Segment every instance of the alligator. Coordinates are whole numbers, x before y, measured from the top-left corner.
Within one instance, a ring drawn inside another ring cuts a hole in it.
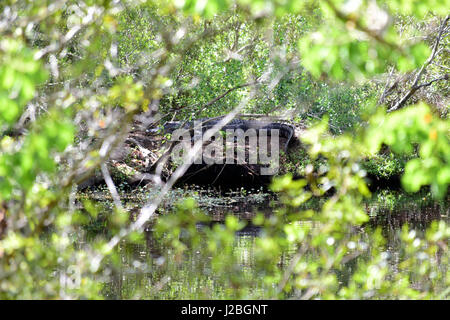
[[[286,139],[283,150],[287,151],[289,144],[294,135],[295,131],[294,127],[292,125],[284,123],[272,122],[257,120],[252,120],[234,119],[221,128],[225,130],[229,129],[234,130],[240,129],[244,131],[249,129],[262,130],[266,130],[270,136],[270,130],[273,129],[279,130],[279,136]],[[194,130],[194,121],[185,122],[177,121],[171,121],[164,124],[162,129],[164,133],[172,133],[176,130],[182,128],[188,130]],[[201,123],[202,127],[202,133],[216,125],[224,117],[219,117],[217,118],[204,118],[198,119],[196,123]]]

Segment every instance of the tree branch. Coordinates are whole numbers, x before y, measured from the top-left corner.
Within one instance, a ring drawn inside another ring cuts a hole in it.
[[[235,90],[250,86],[255,85],[260,81],[256,80],[255,81],[246,83],[239,85],[238,85],[227,90],[227,91],[213,99],[204,105],[201,109],[202,110],[210,106],[216,102],[223,98],[230,93]]]
[[[447,74],[443,76],[432,80],[426,83],[421,84],[416,87],[419,89],[423,87],[430,86],[432,83],[443,80],[448,80],[449,78],[449,74]]]
[[[402,107],[411,96],[419,89],[423,87],[431,85],[434,82],[440,80],[448,80],[448,74],[442,78],[433,80],[428,83],[422,84],[418,84],[427,67],[430,65],[437,55],[440,42],[448,21],[450,20],[450,15],[447,16],[442,23],[439,29],[439,32],[436,38],[435,44],[434,44],[432,52],[430,56],[417,73],[414,81],[411,87],[405,95],[392,107],[387,111],[390,112],[395,111]]]

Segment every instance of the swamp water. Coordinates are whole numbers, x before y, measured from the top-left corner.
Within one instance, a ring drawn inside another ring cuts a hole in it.
[[[191,197],[195,199],[204,213],[211,217],[208,223],[197,223],[196,228],[200,237],[200,245],[194,250],[186,250],[181,255],[155,239],[152,224],[145,229],[145,240],[138,243],[122,240],[117,249],[117,258],[104,280],[103,294],[110,299],[265,299],[274,297],[276,285],[269,285],[255,264],[255,242],[261,235],[261,227],[252,224],[252,220],[258,212],[268,217],[276,210],[282,207],[274,195],[260,190],[241,190],[217,193],[215,190],[195,189],[173,189],[168,201],[164,203],[161,210],[169,213],[174,202],[185,197]],[[385,240],[384,251],[389,257],[390,268],[395,273],[401,258],[400,233],[403,225],[408,224],[409,228],[418,234],[423,234],[433,221],[440,220],[450,221],[448,199],[438,202],[430,198],[428,194],[407,195],[401,192],[382,191],[374,194],[371,200],[366,203],[366,211],[370,217],[370,221],[361,227],[348,230],[349,236],[355,236],[362,241],[368,240],[368,230],[380,227]],[[227,215],[234,215],[241,221],[245,222],[246,226],[235,233],[233,245],[226,250],[232,250],[235,260],[227,267],[221,269],[226,271],[219,274],[212,269],[212,257],[207,250],[207,243],[202,243],[202,230],[216,224],[223,224]],[[138,211],[146,197],[140,193],[127,196],[126,205],[131,214]],[[287,267],[296,248],[284,252],[277,266],[282,270]],[[338,272],[339,283],[346,282],[357,262],[355,258],[355,264],[351,263],[342,271]],[[90,194],[90,198],[98,202],[112,204],[100,194]],[[447,271],[447,262],[442,262],[440,267]],[[416,279],[416,286],[421,287],[421,279]],[[320,204],[316,203],[310,206],[316,210]],[[301,221],[302,224],[315,224],[311,221]],[[108,232],[99,228],[95,232]],[[449,261],[446,256],[440,261]],[[311,256],[312,261],[319,257]]]

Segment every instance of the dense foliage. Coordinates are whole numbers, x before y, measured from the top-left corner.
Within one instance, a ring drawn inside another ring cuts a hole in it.
[[[269,216],[258,215],[252,223],[263,227],[263,233],[255,242],[256,276],[239,267],[238,253],[231,249],[235,232],[245,227],[243,222],[230,215],[224,224],[209,225],[200,233],[195,224],[210,219],[188,198],[173,211],[161,209],[155,223],[155,237],[164,243],[168,252],[161,253],[170,263],[156,264],[153,270],[149,297],[157,297],[157,292],[177,271],[172,267],[197,251],[211,257],[208,267],[230,285],[221,297],[256,298],[448,298],[448,240],[450,228],[444,220],[434,222],[424,235],[404,227],[400,235],[402,252],[398,271],[392,276],[381,230],[373,230],[367,240],[358,233],[350,236],[343,231],[362,226],[370,219],[362,204],[370,194],[365,179],[366,171],[382,154],[393,160],[384,169],[404,162],[392,171],[402,173],[402,187],[412,193],[429,186],[435,199],[447,198],[450,179],[450,123],[448,119],[448,87],[449,1],[420,0],[416,1],[289,1],[229,0],[143,1],[71,0],[49,1],[8,0],[0,2],[0,298],[104,298],[104,283],[119,262],[118,245],[123,239],[142,244],[144,227],[152,220],[174,181],[163,182],[157,176],[146,203],[131,222],[105,164],[130,131],[136,118],[150,127],[170,119],[189,120],[200,117],[242,113],[265,114],[289,120],[308,127],[301,138],[305,151],[294,161],[308,163],[302,169],[303,179],[294,179],[289,174],[275,179],[271,188],[278,193],[286,207]],[[101,171],[114,204],[106,217],[93,201],[76,201],[77,186],[89,178],[96,169]],[[303,205],[316,197],[323,200],[317,209],[305,209]],[[351,263],[354,267],[344,280],[338,274]],[[183,298],[203,297],[201,293],[191,292]],[[175,173],[182,174],[186,167],[180,166]],[[284,269],[279,266],[280,261],[288,261]],[[99,224],[106,228],[96,233]]]

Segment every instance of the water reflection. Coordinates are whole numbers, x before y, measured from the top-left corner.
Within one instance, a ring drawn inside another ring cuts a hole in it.
[[[222,224],[227,214],[232,214],[247,222],[247,226],[236,233],[233,250],[238,257],[241,278],[232,280],[233,272],[225,279],[213,273],[210,263],[212,257],[207,254],[206,243],[194,252],[186,252],[181,257],[171,253],[154,238],[152,225],[148,226],[145,236],[145,244],[134,244],[123,241],[119,247],[120,264],[114,270],[105,287],[104,293],[111,299],[135,298],[154,299],[184,299],[192,297],[203,299],[216,299],[229,298],[234,283],[249,281],[258,277],[255,271],[255,241],[260,236],[261,228],[252,224],[251,221],[257,212],[269,215],[281,205],[269,197],[255,202],[247,201],[245,196],[230,197],[226,203],[217,203],[203,207],[212,219],[210,223],[198,223],[197,228],[201,234],[202,229],[211,227],[211,224]],[[366,204],[366,210],[371,217],[370,221],[360,228],[348,230],[349,237],[356,236],[362,242],[368,242],[368,231],[380,226],[386,241],[385,250],[394,273],[401,257],[399,230],[406,223],[418,233],[423,233],[434,220],[444,219],[448,221],[449,207],[446,201],[440,203],[425,199],[420,195],[390,204],[375,195],[374,199]],[[255,298],[268,296],[267,288],[262,288],[261,283],[254,282],[247,297]],[[337,272],[340,283],[345,283],[358,262],[359,257],[348,264],[345,270]],[[296,247],[285,252],[278,266],[283,269],[289,262]],[[311,224],[313,221],[302,221],[303,224]],[[247,298],[241,292],[240,298]]]

